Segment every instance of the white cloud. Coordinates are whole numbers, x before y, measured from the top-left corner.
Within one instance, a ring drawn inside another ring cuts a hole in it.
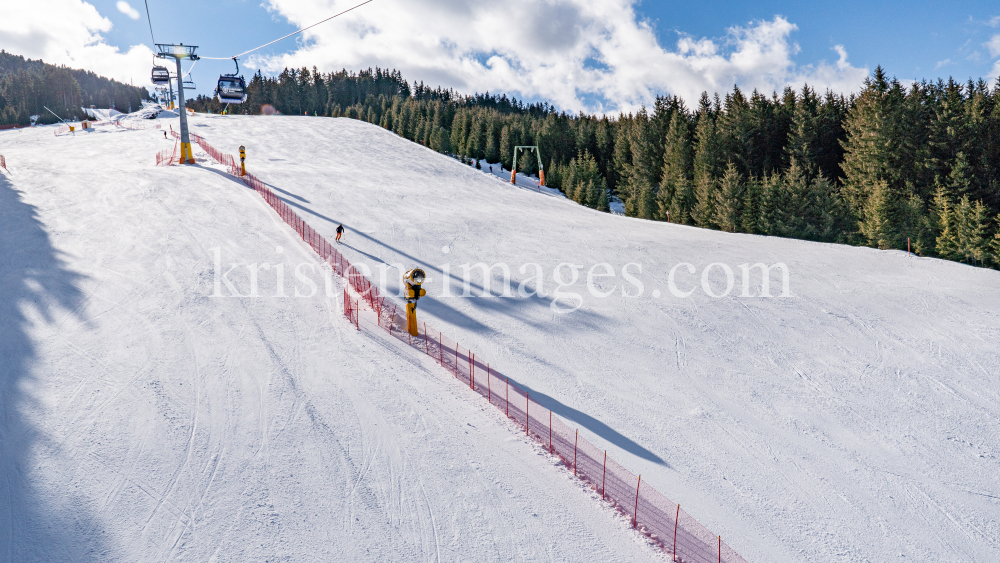
[[[828,88],[843,92],[858,91],[869,70],[852,66],[843,47],[837,46],[838,62],[801,65],[792,60],[800,48],[789,37],[798,28],[781,16],[727,29],[722,38],[695,38],[682,34],[675,46],[662,47],[649,23],[637,19],[633,0],[510,0],[505,3],[485,0],[380,0],[306,32],[306,41],[294,52],[261,62],[270,70],[315,65],[325,70],[354,69],[378,66],[400,69],[406,77],[466,92],[505,92],[525,97],[546,99],[569,111],[628,111],[651,102],[657,93],[678,94],[693,105],[702,91],[728,91],[735,83],[746,90],[757,88],[767,92],[807,82],[822,91]],[[353,5],[354,0],[269,0],[270,7],[299,26],[315,23],[318,14],[331,14]]]
[[[129,5],[129,3],[123,0],[117,1],[117,9],[122,13],[134,20],[138,20],[140,17],[140,13]]]
[[[989,41],[983,44],[983,45],[987,47],[992,57],[1000,57],[1000,33],[992,37]]]
[[[123,52],[105,42],[102,35],[112,29],[112,23],[100,14],[94,6],[81,0],[34,0],[30,2],[7,2],[0,18],[0,47],[9,52],[45,62],[90,70],[98,74],[127,83],[132,79],[136,86],[152,87],[148,82],[153,52],[144,45],[136,45]]]

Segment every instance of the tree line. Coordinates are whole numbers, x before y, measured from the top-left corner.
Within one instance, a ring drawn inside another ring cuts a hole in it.
[[[470,96],[406,81],[399,71],[379,69],[354,72],[319,73],[314,69],[287,69],[275,77],[254,76],[248,83],[248,101],[230,110],[257,114],[266,103],[282,114],[346,117],[367,121],[475,166],[482,161],[511,169],[514,145],[538,145],[543,155],[547,182],[578,203],[606,211],[615,199],[623,203],[625,215],[723,230],[902,250],[1000,268],[1000,82],[992,88],[983,81],[921,81],[906,86],[877,67],[858,94],[819,93],[807,86],[768,95],[734,88],[723,96],[703,94],[694,108],[675,96],[658,96],[651,107],[615,117],[566,114],[545,103],[527,104],[504,95],[478,94]],[[215,99],[201,97],[188,103],[197,111],[222,111]],[[537,173],[536,160],[525,155],[517,160],[520,172]]]
[[[64,119],[75,120],[85,116],[81,108],[93,105],[102,108],[113,107],[125,113],[139,109],[143,100],[150,100],[148,91],[144,88],[130,86],[88,71],[47,64],[40,60],[32,60],[0,50],[0,125],[14,124],[29,125],[31,115],[39,115],[38,123],[45,124],[57,122],[57,118],[43,108],[48,107]]]

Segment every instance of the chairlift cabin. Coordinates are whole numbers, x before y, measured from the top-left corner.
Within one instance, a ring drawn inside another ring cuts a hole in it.
[[[225,74],[220,76],[217,84],[216,95],[220,103],[228,104],[245,102],[247,98],[245,81],[242,76],[238,76],[239,68],[235,58],[237,70],[235,74]]]
[[[167,68],[163,66],[154,66],[151,73],[151,80],[153,84],[159,85],[168,84],[170,80],[169,72]]]

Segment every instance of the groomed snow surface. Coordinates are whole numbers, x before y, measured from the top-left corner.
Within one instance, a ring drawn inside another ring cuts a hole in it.
[[[494,409],[428,359],[386,337],[356,331],[341,315],[342,285],[254,193],[195,150],[199,165],[156,168],[154,154],[174,144],[159,131],[98,130],[57,137],[45,127],[0,133],[0,149],[12,174],[0,173],[0,557],[10,561],[669,561]],[[331,241],[340,222],[348,229],[340,250],[395,293],[401,268],[420,266],[431,275],[419,315],[529,389],[531,396],[716,533],[749,561],[998,561],[1000,553],[1000,272],[894,252],[709,231],[598,213],[522,182],[518,187],[360,121],[309,117],[196,116],[191,130],[232,155],[245,144],[249,168]],[[786,265],[788,296],[777,267],[770,272],[770,298],[761,296],[760,269],[753,269],[744,297],[741,264]],[[508,265],[512,291],[504,297],[502,267],[470,273],[472,296],[461,296],[462,264]]]

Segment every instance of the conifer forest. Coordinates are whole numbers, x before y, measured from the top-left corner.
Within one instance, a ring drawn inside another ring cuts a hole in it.
[[[132,86],[100,76],[92,72],[48,64],[40,60],[32,60],[0,50],[0,125],[29,125],[31,115],[39,115],[38,124],[48,124],[58,122],[58,118],[45,109],[46,107],[64,119],[73,120],[85,117],[82,107],[114,108],[124,113],[141,109],[143,100],[150,100],[146,88]]]
[[[286,70],[274,78],[256,74],[248,83],[248,102],[234,108],[241,113],[258,113],[268,104],[281,114],[347,117],[374,123],[408,139],[476,166],[482,160],[511,169],[514,145],[538,145],[543,156],[547,182],[581,204],[608,212],[611,201],[621,201],[626,215],[720,230],[911,251],[981,266],[1000,267],[1000,86],[981,81],[900,82],[878,67],[854,96],[817,92],[807,86],[772,93],[744,92],[735,87],[724,95],[704,93],[693,108],[676,96],[660,96],[651,107],[618,116],[570,115],[544,103],[527,104],[503,95],[461,95],[453,91],[409,82],[396,70],[324,73],[305,68]],[[213,98],[200,97],[189,104],[197,111],[223,111]],[[520,172],[537,173],[536,158],[519,158]]]

